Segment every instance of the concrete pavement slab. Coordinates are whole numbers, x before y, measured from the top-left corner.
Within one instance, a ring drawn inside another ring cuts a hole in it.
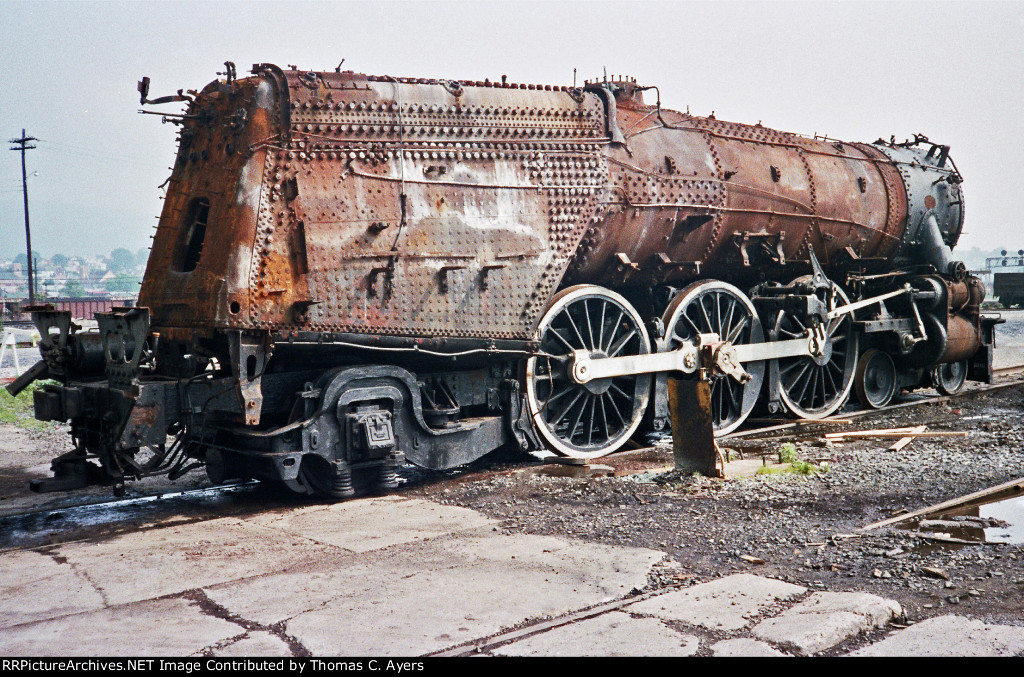
[[[7,628],[0,630],[0,654],[8,656],[45,656],[49,657],[82,656],[178,656],[191,654],[246,631],[240,625],[206,614],[195,604],[179,597],[141,602]]]
[[[726,631],[738,630],[744,627],[767,607],[777,602],[790,599],[806,592],[805,588],[780,581],[748,574],[736,574],[681,590],[656,596],[626,607],[628,612],[655,616],[667,620],[674,620],[708,628]]]
[[[357,552],[362,552],[497,524],[497,522],[469,509],[432,503],[416,499],[387,496],[264,514],[244,519],[245,521]]]
[[[62,563],[47,555],[30,551],[11,551],[0,556],[0,628],[103,608],[104,602],[101,595],[87,578],[66,562]]]
[[[472,602],[473,606],[492,605],[497,593],[508,607],[526,615],[508,620],[508,625],[542,613],[561,613],[622,596],[645,584],[648,571],[665,556],[659,551],[585,544],[552,537],[518,535],[508,536],[485,530],[429,540],[404,547],[358,554],[346,554],[297,566],[285,572],[217,585],[203,589],[211,600],[243,618],[269,626],[319,608],[332,600],[377,600],[386,606],[386,594],[440,597],[439,604],[448,606],[444,596],[479,587],[486,599]],[[556,591],[551,605],[542,604],[539,611],[536,590],[522,591],[524,576],[541,586],[552,585]],[[520,609],[514,600],[521,596],[525,601]],[[411,604],[409,600],[396,600],[397,605]],[[441,587],[436,592],[428,589],[432,585]]]
[[[792,648],[797,654],[810,655],[823,651],[845,640],[868,630],[884,626],[894,617],[902,615],[902,609],[898,603],[868,593],[852,592],[815,592],[807,599],[776,617],[765,620],[753,628],[752,632],[756,637]]]
[[[297,536],[273,533],[233,518],[221,518],[197,523],[156,528],[124,534],[103,542],[83,542],[60,545],[57,552],[89,579],[102,594],[108,604],[119,604],[172,594],[202,586],[290,568],[322,554],[325,546]]]
[[[548,657],[570,656],[577,657],[602,656],[691,656],[699,650],[699,638],[674,631],[656,618],[634,618],[624,612],[614,611],[569,625],[559,627],[500,647],[491,653],[502,656],[525,656]]]
[[[645,585],[652,566],[664,557],[663,553],[646,549],[613,547],[539,536],[494,534],[483,537],[452,537],[434,540],[378,558],[367,578],[346,583],[344,578],[334,592],[336,599],[286,621],[286,631],[316,655],[410,655],[434,652],[481,637],[488,636],[527,620],[551,617],[615,599]],[[244,618],[258,596],[237,586],[223,586],[207,594]]]
[[[980,621],[956,616],[940,616],[917,623],[907,628],[899,630],[880,641],[854,652],[853,656],[895,657],[900,656],[929,657],[991,657],[1024,655],[1024,628],[986,624]]]
[[[370,557],[346,553],[341,556],[293,567],[287,571],[252,577],[203,588],[204,592],[210,600],[244,619],[264,625],[270,625],[281,622],[340,598],[354,598],[377,593],[390,579],[416,576],[421,570],[416,564],[393,554],[382,557],[376,553]]]
[[[719,641],[710,647],[714,657],[788,657],[788,655],[763,642],[748,638],[738,638]]]

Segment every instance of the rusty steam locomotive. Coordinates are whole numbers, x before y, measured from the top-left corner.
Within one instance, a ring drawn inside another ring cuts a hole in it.
[[[951,254],[965,220],[960,176],[945,147],[918,136],[907,142],[848,143],[663,110],[657,90],[618,76],[571,87],[369,76],[350,72],[307,72],[259,63],[242,79],[229,62],[226,74],[201,90],[148,100],[148,79],[139,84],[143,103],[187,102],[186,112],[164,117],[180,126],[178,151],[137,306],[97,314],[98,331],[81,331],[64,311],[35,307],[44,358],[12,391],[39,377],[55,380],[35,391],[35,414],[39,419],[70,421],[74,448],[53,461],[54,477],[36,484],[44,492],[105,481],[121,491],[125,480],[165,471],[175,476],[202,463],[213,481],[241,477],[281,481],[297,492],[337,498],[396,485],[395,469],[405,460],[432,470],[462,465],[505,445],[587,458],[608,454],[639,432],[667,427],[666,374],[711,380],[713,426],[721,434],[737,428],[757,405],[807,418],[827,417],[845,404],[853,390],[868,406],[884,406],[900,389],[932,384],[951,393],[967,379],[990,381],[994,323],[979,312],[985,288]]]

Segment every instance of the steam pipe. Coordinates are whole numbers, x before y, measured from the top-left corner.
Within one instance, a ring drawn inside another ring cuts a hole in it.
[[[946,274],[961,282],[966,276],[966,267],[964,263],[953,259],[952,250],[944,243],[935,213],[930,213],[926,217],[919,232],[919,240],[923,261],[935,267],[940,274]]]

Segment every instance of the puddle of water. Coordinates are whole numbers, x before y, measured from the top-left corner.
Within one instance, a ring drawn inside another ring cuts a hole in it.
[[[979,506],[979,515],[983,517],[991,517],[1007,522],[1010,526],[989,528],[985,528],[985,539],[990,542],[1000,542],[1016,544],[1024,543],[1024,495],[1018,495],[1014,497],[1004,499],[997,502]]]
[[[1019,489],[1010,489],[982,500],[954,508],[934,513],[907,523],[906,528],[925,533],[944,534],[952,538],[973,542],[1015,544],[1024,543],[1024,493]],[[949,545],[957,546],[956,542]]]
[[[251,481],[238,484],[131,498],[99,504],[72,506],[41,512],[0,516],[0,550],[37,546],[99,532],[105,529],[116,529],[124,525],[181,514],[196,516],[205,509],[215,511],[249,495],[255,495],[260,486],[259,482]]]

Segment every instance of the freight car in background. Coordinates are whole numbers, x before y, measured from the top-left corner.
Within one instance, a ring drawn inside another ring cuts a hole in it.
[[[130,297],[120,298],[74,297],[52,297],[46,299],[46,303],[58,311],[69,311],[73,320],[92,319],[96,313],[108,312],[113,308],[131,307],[135,305],[136,300]],[[23,322],[32,320],[30,312],[24,309],[23,300],[4,300],[3,305],[3,315],[2,319],[6,322]]]
[[[993,276],[993,294],[999,301],[1001,306],[1005,308],[1011,308],[1015,306],[1024,307],[1024,272],[1011,272],[1009,273],[997,272]]]
[[[986,258],[987,272],[992,273],[993,279],[993,295],[998,301],[1000,306],[1004,308],[1010,308],[1017,306],[1024,308],[1024,249],[1017,251],[1016,256],[1009,255],[1006,250],[1001,250],[1001,257]],[[1006,272],[1007,269],[1014,270],[1016,272]]]
[[[429,80],[253,66],[251,77],[237,78],[230,62],[225,77],[196,92],[148,100],[148,79],[140,83],[143,103],[187,102],[186,113],[164,115],[180,127],[178,152],[137,307],[97,314],[98,332],[76,332],[67,313],[43,306],[33,312],[45,340],[35,374],[58,380],[34,393],[37,418],[70,421],[75,448],[53,461],[54,478],[35,486],[48,491],[105,481],[120,491],[126,479],[204,465],[211,479],[252,477],[283,482],[297,492],[337,498],[396,485],[395,468],[404,461],[435,470],[465,464],[507,444],[590,459],[612,452],[641,430],[664,429],[668,421],[665,375],[710,379],[715,430],[736,429],[757,405],[807,418],[826,417],[844,405],[853,389],[870,406],[883,406],[900,388],[933,384],[953,392],[967,379],[990,381],[994,320],[979,313],[985,287],[951,256],[963,226],[962,178],[945,147],[925,138],[856,143],[814,138],[663,109],[657,89],[622,77],[589,82],[581,88],[485,81]]]

